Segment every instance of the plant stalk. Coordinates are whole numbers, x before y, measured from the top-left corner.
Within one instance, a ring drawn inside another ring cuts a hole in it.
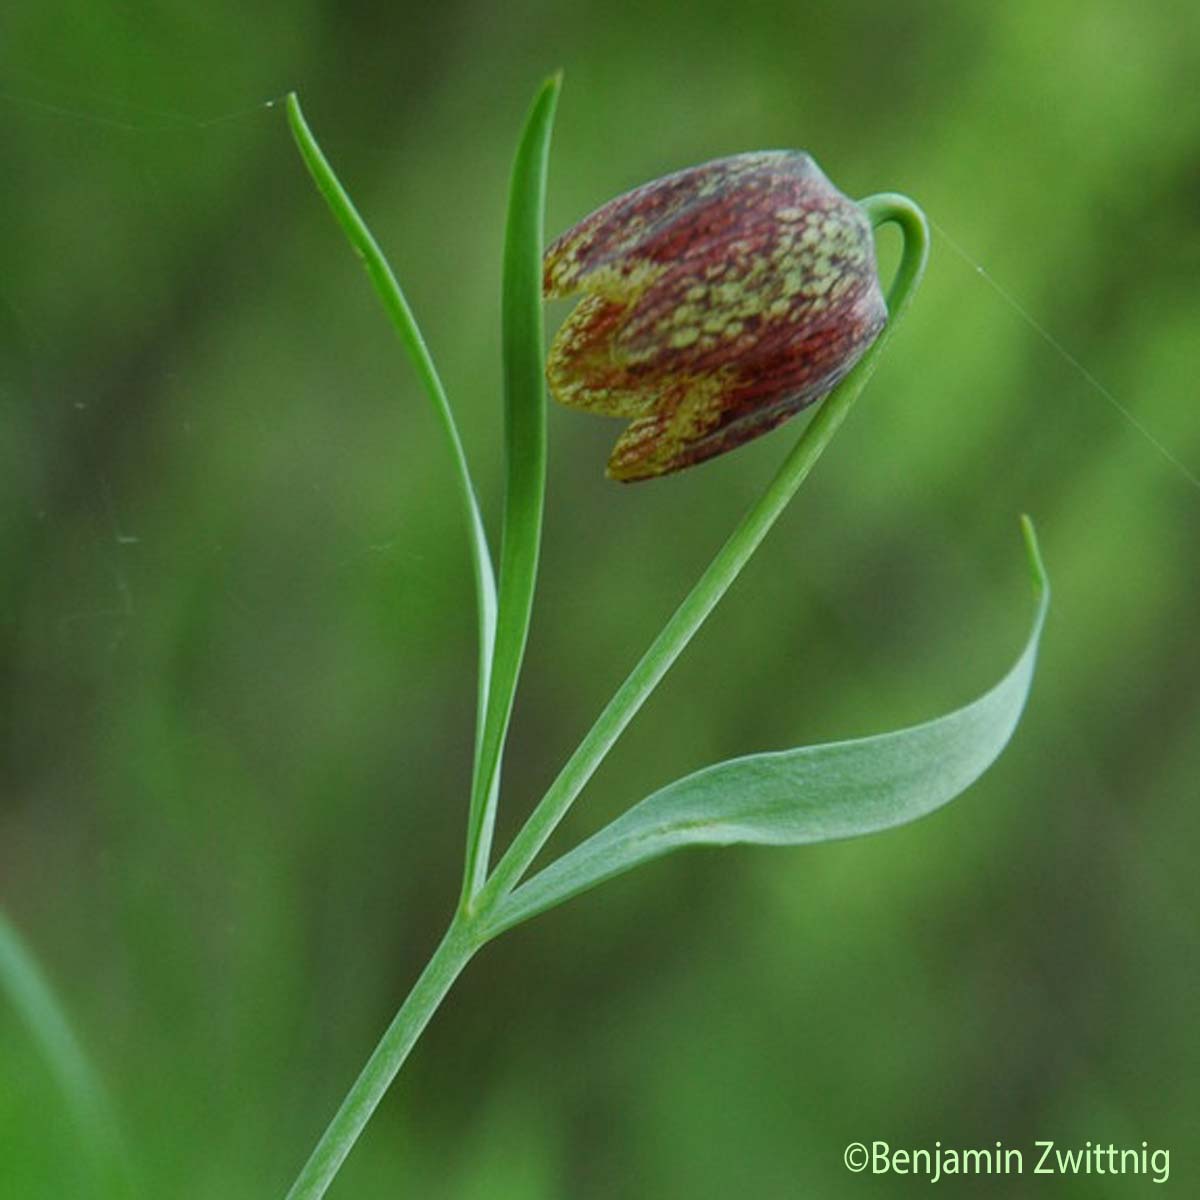
[[[481,944],[457,918],[452,924],[356,1080],[287,1194],[287,1200],[318,1200],[323,1197],[422,1032],[450,988]]]

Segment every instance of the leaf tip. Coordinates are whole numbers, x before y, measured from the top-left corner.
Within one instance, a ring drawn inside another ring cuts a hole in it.
[[[1049,581],[1041,554],[1034,524],[1029,514],[1021,514],[1020,521],[1022,533],[1025,543],[1029,565],[1035,588],[1039,595],[1049,593]]]
[[[534,103],[534,110],[549,108],[552,113],[556,107],[564,76],[564,71],[560,68],[545,78],[537,92]]]
[[[287,121],[294,137],[302,145],[306,139],[312,138],[302,111],[297,91],[291,89],[285,96],[285,108]]]

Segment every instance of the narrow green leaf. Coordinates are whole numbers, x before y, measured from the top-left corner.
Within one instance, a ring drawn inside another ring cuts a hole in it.
[[[479,673],[477,700],[476,760],[478,764],[488,694],[497,616],[496,583],[486,534],[459,431],[445,389],[412,311],[388,261],[330,165],[305,120],[296,93],[287,96],[287,114],[291,130],[306,167],[371,280],[411,360],[441,426],[453,462],[457,488],[468,527],[477,603]]]
[[[779,845],[808,843],[872,833],[922,817],[960,794],[996,760],[1016,727],[1032,681],[1039,640],[1049,601],[1049,588],[1030,521],[1022,519],[1037,601],[1036,613],[1025,648],[1007,676],[972,704],[929,722],[888,734],[781,752],[758,754],[715,765],[672,783],[635,806],[604,829],[515,889],[498,907],[486,931],[489,937],[639,864],[685,846],[748,843]]]
[[[501,556],[498,621],[490,691],[473,785],[464,884],[464,899],[472,897],[486,877],[495,819],[500,763],[530,624],[541,537],[546,467],[546,432],[541,260],[549,146],[561,80],[560,74],[545,81],[532,106],[518,147],[511,178],[504,259],[503,296],[503,366],[505,417],[506,491]]]
[[[114,1197],[127,1195],[128,1176],[109,1100],[51,986],[32,955],[4,914],[0,911],[0,992],[7,993],[9,1000],[38,1045],[68,1104],[95,1181],[97,1196]]]

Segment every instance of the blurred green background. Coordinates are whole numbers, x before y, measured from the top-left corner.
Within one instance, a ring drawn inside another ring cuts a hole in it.
[[[456,897],[471,743],[474,649],[468,559],[446,455],[430,411],[364,278],[303,172],[273,98],[299,88],[311,123],[394,262],[444,373],[490,519],[500,501],[499,260],[509,160],[526,106],[545,73],[567,70],[551,162],[549,235],[625,188],[695,161],[757,147],[805,147],[848,194],[905,190],[1189,468],[1199,473],[1200,15],[1193,4],[656,2],[241,5],[52,0],[5,11],[0,59],[0,901],[57,986],[116,1101],[143,1197],[255,1200],[281,1196],[441,932]],[[725,756],[895,728],[965,702],[999,676],[1021,643],[1030,602],[1016,516],[1036,518],[1056,593],[1032,701],[1013,745],[981,783],[937,816],[880,837],[804,850],[698,852],[653,864],[489,946],[451,994],[330,1195],[349,1198],[849,1197],[925,1193],[927,1181],[850,1176],[840,1158],[851,1139],[907,1146],[1109,1142],[1169,1148],[1176,1194],[1195,1190],[1200,1086],[1198,900],[1200,493],[939,236],[926,285],[869,391],[791,510],[585,794],[555,844],[563,848],[666,780]],[[512,831],[791,442],[796,425],[691,473],[626,489],[602,478],[616,424],[554,409],[543,575],[506,771],[501,839]],[[8,1004],[0,1004],[0,1196],[33,1200],[90,1195],[74,1131],[44,1064]],[[1097,1197],[1153,1194],[1145,1179],[947,1181],[959,1195]]]

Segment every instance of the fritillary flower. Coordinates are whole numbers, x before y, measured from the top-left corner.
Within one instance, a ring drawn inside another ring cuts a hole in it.
[[[870,224],[861,208],[834,187],[807,153],[783,151],[739,154],[668,175],[613,200],[558,237],[544,258],[544,292],[548,298],[584,297],[561,327],[549,351],[547,373],[551,393],[563,405],[630,421],[614,447],[607,473],[621,482],[651,478],[697,464],[767,432],[824,396],[846,374],[884,327],[888,314],[878,279]]]

